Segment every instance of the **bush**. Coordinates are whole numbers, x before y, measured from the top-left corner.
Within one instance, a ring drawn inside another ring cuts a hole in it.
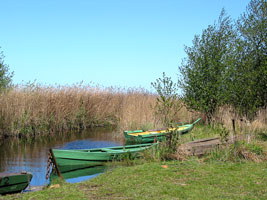
[[[204,160],[207,161],[219,161],[228,162],[226,161],[235,162],[240,162],[249,161],[260,162],[264,160],[263,147],[256,143],[248,143],[244,141],[237,141],[233,144],[228,144],[220,147],[216,149],[206,156]]]

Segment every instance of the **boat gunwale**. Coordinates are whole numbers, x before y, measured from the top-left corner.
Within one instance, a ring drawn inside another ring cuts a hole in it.
[[[136,148],[137,150],[135,151],[144,150],[151,147],[156,145],[158,143],[147,143],[149,144],[131,145],[122,146],[108,147],[99,148],[85,149],[53,149],[53,151],[71,152],[89,153],[117,153],[121,152],[123,153],[130,152]],[[115,152],[112,152],[113,151]]]
[[[124,131],[124,134],[126,134],[130,137],[139,137],[144,138],[153,137],[164,136],[170,132],[171,131],[173,130],[164,129],[166,130],[162,130],[158,132],[160,133],[154,133],[153,132],[157,132],[155,131],[144,131],[140,132],[128,131]],[[191,128],[192,126],[193,128],[193,124],[184,124],[186,125],[180,126],[180,128],[183,127],[182,131],[181,129],[180,131],[178,126],[178,128],[173,128],[175,129],[174,131],[182,132],[187,130]],[[148,134],[140,135],[138,134],[143,133],[145,132],[148,132]],[[151,132],[152,132],[153,133],[152,135]]]

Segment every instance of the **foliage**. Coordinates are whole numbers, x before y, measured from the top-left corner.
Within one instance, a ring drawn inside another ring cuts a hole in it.
[[[218,134],[219,132],[221,142],[223,143],[227,143],[229,138],[228,139],[229,135],[229,132],[230,134],[229,130],[227,130],[222,124],[220,128],[219,126],[217,129]]]
[[[248,143],[247,145],[246,143],[246,148],[250,151],[256,154],[257,155],[262,155],[263,153],[263,147],[255,143]]]
[[[266,108],[267,104],[267,51],[266,47],[267,37],[267,3],[263,0],[251,0],[246,10],[234,25],[222,9],[218,22],[204,30],[201,36],[196,35],[193,41],[193,47],[185,47],[185,52],[187,53],[187,57],[179,68],[182,76],[179,82],[184,94],[185,103],[191,109],[197,110],[205,113],[209,123],[210,123],[218,107],[222,105],[232,105],[234,109],[239,115],[243,116],[252,121],[256,116],[257,112],[262,108]]]
[[[263,141],[267,141],[267,130],[263,131],[262,131],[258,133],[258,138]]]
[[[229,144],[225,145],[220,148],[216,149],[206,156],[205,160],[208,161],[212,161],[233,162],[252,161],[256,162],[260,162],[264,160],[263,147],[255,142],[251,143],[247,143],[246,141],[237,141],[233,144]]]
[[[178,97],[179,97],[177,92],[178,92],[177,84],[172,81],[171,78],[166,76],[164,72],[163,73],[163,77],[161,78],[156,79],[156,81],[151,83],[158,95],[157,99],[156,110],[156,115],[158,115],[162,121],[162,122],[165,126],[169,126],[169,124],[174,122],[174,119],[180,109],[181,109],[182,105]]]
[[[234,45],[236,34],[233,28],[230,18],[226,15],[223,9],[217,22],[212,25],[208,26],[208,28],[203,31],[201,36],[197,35],[194,38],[192,47],[185,47],[185,50],[187,57],[179,68],[182,76],[179,81],[180,86],[184,92],[184,100],[188,108],[203,112],[205,113],[209,123],[211,122],[218,107],[224,104],[228,95],[228,88],[226,81],[229,75],[229,68],[232,66]]]
[[[267,32],[267,2],[264,0],[251,0],[246,10],[238,20],[236,25],[239,33],[239,37],[236,41],[235,66],[232,72],[232,76],[229,80],[232,86],[231,91],[231,97],[229,103],[231,103],[241,115],[245,115],[248,119],[252,120],[255,116],[259,108],[266,107],[267,103]]]
[[[2,51],[0,51],[0,91],[9,87],[10,87],[12,81],[13,73],[12,71],[10,74],[9,70],[9,66],[8,65],[4,63],[4,56]]]
[[[176,135],[172,133],[171,132],[172,137],[168,138],[166,141],[162,141],[157,147],[158,148],[153,148],[147,151],[144,151],[142,154],[142,160],[146,162],[149,161],[163,161],[172,160],[174,159],[173,154],[177,151],[177,147],[179,140],[179,136],[177,133]]]

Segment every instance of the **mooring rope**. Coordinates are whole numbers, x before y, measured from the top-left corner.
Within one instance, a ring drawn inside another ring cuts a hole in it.
[[[52,172],[56,173],[55,166],[55,164],[54,164],[52,156],[50,152],[48,152],[48,157],[47,164],[46,175],[45,180],[46,184],[45,182],[46,185],[48,179],[49,179],[51,172]]]

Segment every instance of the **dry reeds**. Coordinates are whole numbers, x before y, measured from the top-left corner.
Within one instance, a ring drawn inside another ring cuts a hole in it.
[[[114,125],[118,127],[121,134],[123,130],[160,128],[163,126],[159,120],[160,116],[156,116],[156,95],[148,91],[141,88],[132,88],[128,89],[116,88],[104,88],[96,86],[84,85],[80,84],[69,86],[44,86],[36,84],[29,84],[27,85],[19,85],[14,87],[8,91],[0,93],[0,136],[31,136],[61,133],[65,131],[79,130],[97,126]],[[200,114],[195,112],[189,112],[184,105],[174,119],[179,122],[191,122],[198,118]],[[266,125],[266,110],[260,113],[258,118],[251,125],[255,129],[260,127],[265,129]],[[226,108],[218,114],[225,124],[232,118]]]
[[[50,87],[48,86],[43,86],[36,84],[19,85],[6,92],[0,94],[0,135],[13,136],[41,135],[73,130],[84,129],[88,127],[110,125],[115,125],[121,129],[134,129],[141,128],[148,124],[152,127],[161,125],[156,123],[156,119],[154,110],[156,99],[155,95],[141,88],[137,89],[106,88],[79,85]]]
[[[233,133],[233,119],[235,124],[236,132],[244,134],[250,134],[263,131],[267,131],[267,109],[263,109],[259,110],[256,116],[257,116],[253,121],[249,121],[246,117],[238,115],[231,106],[224,106],[218,109],[215,121],[222,124],[229,130]]]

